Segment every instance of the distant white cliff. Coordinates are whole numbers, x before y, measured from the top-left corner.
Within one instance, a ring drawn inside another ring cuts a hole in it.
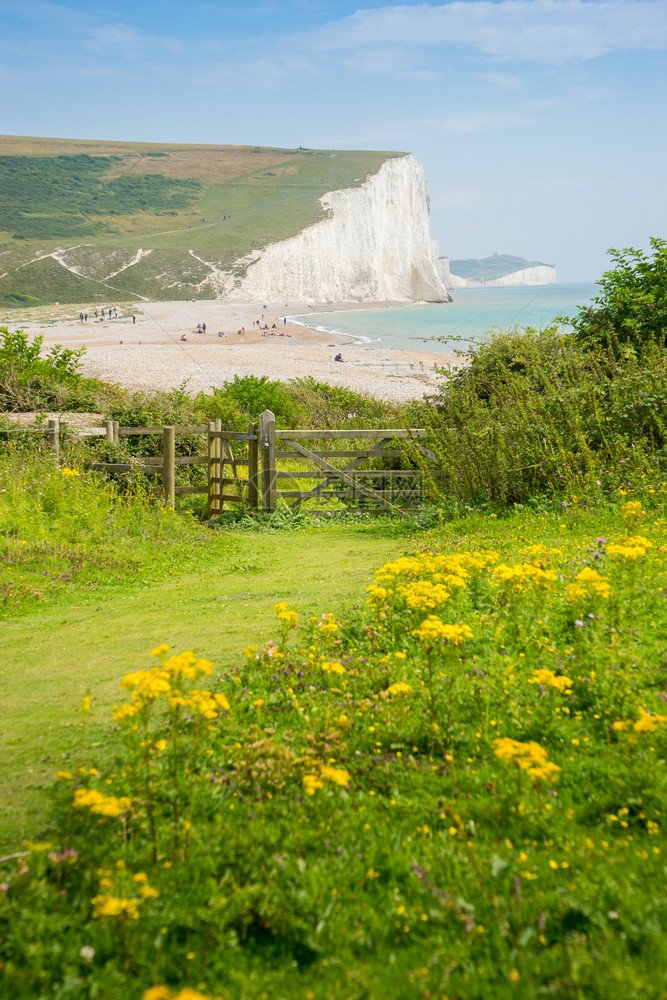
[[[523,269],[498,278],[487,280],[467,279],[451,273],[447,288],[468,287],[485,287],[518,286],[552,284],[556,282],[556,267],[547,265],[541,265]]]
[[[556,267],[537,261],[528,261],[520,257],[497,253],[490,257],[479,259],[451,260],[447,257],[438,258],[439,275],[448,289],[467,287],[496,287],[552,284],[556,282]]]
[[[237,262],[247,268],[244,278],[226,281],[222,297],[238,300],[299,301],[333,302],[337,301],[428,300],[450,300],[438,270],[437,245],[431,238],[429,217],[430,199],[422,165],[411,155],[390,158],[359,187],[329,192],[320,199],[329,216],[289,239],[272,245]]]

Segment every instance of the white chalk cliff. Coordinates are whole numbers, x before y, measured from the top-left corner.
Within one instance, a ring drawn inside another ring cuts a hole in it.
[[[239,300],[334,302],[364,300],[450,300],[437,268],[437,245],[431,239],[429,217],[430,198],[422,166],[411,154],[387,159],[379,170],[358,187],[329,192],[319,199],[329,216],[304,230],[296,236],[249,255],[238,262],[247,268],[244,276],[226,284],[224,297]]]
[[[494,287],[540,285],[556,283],[556,266],[540,265],[521,269],[494,279],[482,280],[471,278],[465,278],[450,272],[449,279],[446,283],[448,288],[469,287]]]

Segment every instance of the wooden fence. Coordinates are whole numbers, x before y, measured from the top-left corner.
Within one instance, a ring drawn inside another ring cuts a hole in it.
[[[362,503],[369,513],[392,513],[404,516],[418,508],[423,500],[421,474],[407,458],[407,444],[431,461],[436,459],[421,442],[428,435],[425,429],[319,429],[277,430],[273,412],[266,411],[244,432],[223,431],[220,419],[201,425],[150,427],[121,427],[118,421],[106,420],[104,426],[74,431],[79,437],[102,436],[111,444],[118,444],[122,437],[144,435],[161,436],[161,455],[119,463],[92,462],[91,468],[111,474],[139,472],[161,476],[165,504],[173,507],[178,494],[208,494],[208,518],[220,515],[227,504],[248,506],[251,510],[274,511],[278,500],[285,499],[296,507],[308,500],[337,499],[356,506]],[[176,486],[176,469],[179,465],[207,467],[207,484],[198,486]],[[206,436],[206,455],[180,456],[176,454],[176,436]],[[58,420],[52,418],[41,432],[47,434],[50,446],[58,453],[60,434]],[[315,479],[312,488],[279,488],[286,480]],[[403,459],[399,467],[367,468],[368,461]],[[341,509],[319,508],[307,510],[314,514],[337,514]],[[283,463],[299,461],[299,469],[286,471]],[[325,449],[314,447],[311,442],[326,443]],[[352,447],[362,441],[369,442],[365,448]],[[334,447],[340,441],[343,448]]]

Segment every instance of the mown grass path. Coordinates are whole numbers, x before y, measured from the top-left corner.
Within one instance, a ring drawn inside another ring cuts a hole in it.
[[[110,706],[120,698],[119,679],[126,671],[145,668],[152,647],[165,641],[173,650],[192,649],[220,666],[238,662],[245,645],[268,639],[275,631],[274,603],[285,599],[305,613],[335,611],[361,597],[373,570],[386,559],[407,549],[406,538],[393,539],[351,527],[278,534],[215,534],[196,563],[172,553],[160,554],[153,571],[148,567],[141,582],[91,594],[71,591],[67,601],[39,607],[38,612],[3,623],[5,662],[14,666],[5,672],[2,720],[0,727],[0,844],[14,847],[21,837],[36,835],[49,807],[46,791],[59,767],[76,767],[81,737],[81,699],[89,692],[96,707]],[[91,723],[86,736],[87,743],[103,746],[108,723]],[[109,712],[100,711],[94,717],[109,719]],[[159,573],[166,557],[169,563],[164,573]]]

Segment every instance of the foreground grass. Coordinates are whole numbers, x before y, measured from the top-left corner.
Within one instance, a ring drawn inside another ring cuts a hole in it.
[[[177,653],[191,644],[197,569],[177,587],[165,580],[154,594],[139,587],[106,628],[94,626],[105,667],[91,704],[72,708],[77,749],[56,786],[58,816],[45,843],[28,845],[26,856],[5,861],[0,911],[7,996],[233,997],[609,997],[661,997],[665,991],[664,917],[664,705],[666,525],[661,493],[647,490],[592,509],[572,501],[558,511],[518,511],[500,518],[475,514],[390,548],[423,549],[424,555],[385,564],[364,603],[360,577],[340,582],[373,558],[354,535],[334,575],[316,566],[324,531],[295,535],[276,557],[275,588],[260,589],[250,571],[235,572],[240,595],[192,645],[216,663]],[[223,536],[221,544],[237,544],[236,565],[254,564],[266,538]],[[129,669],[121,708],[111,721],[107,705],[118,678]],[[88,618],[66,623],[68,644],[87,631]],[[212,560],[199,553],[203,580],[211,580]],[[238,614],[246,603],[257,613],[254,628]],[[252,631],[252,647],[235,653]],[[340,551],[346,532],[333,533]]]
[[[79,703],[88,692],[100,706],[109,706],[118,698],[118,663],[130,667],[144,656],[146,645],[164,640],[175,648],[201,649],[223,662],[237,655],[250,641],[267,638],[270,625],[269,609],[282,596],[315,609],[319,599],[338,609],[361,590],[365,578],[379,559],[403,548],[405,543],[350,529],[331,529],[321,532],[272,535],[207,533],[186,548],[181,544],[166,544],[153,562],[141,559],[132,576],[108,585],[72,584],[3,623],[5,651],[21,662],[21,670],[7,674],[3,687],[3,714],[0,732],[0,840],[7,847],[21,836],[35,836],[44,820],[47,803],[45,792],[55,768],[69,767],[80,752]],[[106,727],[101,721],[90,730],[93,742],[102,744]]]

